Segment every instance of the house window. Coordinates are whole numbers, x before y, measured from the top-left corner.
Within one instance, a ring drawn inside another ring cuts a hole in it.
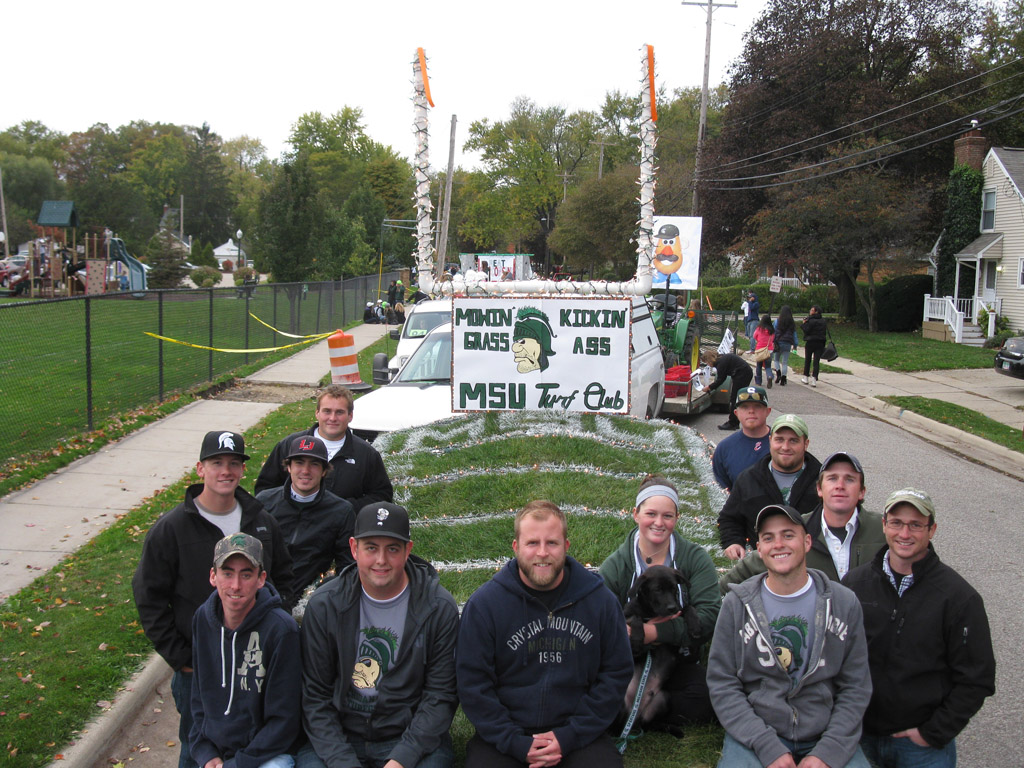
[[[983,204],[981,228],[982,231],[990,231],[994,229],[994,222],[996,199],[996,195],[995,191],[985,191],[983,194]]]
[[[1024,288],[1024,258],[1020,258],[1018,261],[1018,289]]]

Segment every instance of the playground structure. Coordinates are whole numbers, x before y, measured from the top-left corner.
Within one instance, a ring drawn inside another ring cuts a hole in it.
[[[97,294],[120,291],[145,291],[147,287],[146,269],[142,263],[128,252],[123,241],[108,229],[101,235],[86,235],[81,246],[77,241],[78,218],[73,201],[44,201],[37,220],[37,225],[41,236],[30,243],[28,257],[24,268],[18,276],[10,278],[9,287],[10,295],[34,298],[52,298],[82,294]]]

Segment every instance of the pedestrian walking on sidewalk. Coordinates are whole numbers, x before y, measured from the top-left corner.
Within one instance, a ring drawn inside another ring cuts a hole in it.
[[[791,351],[797,348],[798,342],[795,323],[790,305],[783,305],[775,322],[775,343],[773,359],[774,363],[775,382],[784,387],[787,383],[788,361]]]
[[[815,387],[819,376],[819,369],[821,356],[826,344],[827,326],[820,306],[815,305],[810,308],[810,313],[802,324],[805,351],[802,383]]]
[[[766,388],[771,388],[773,383],[771,363],[771,353],[774,349],[774,328],[769,314],[765,313],[754,331],[755,354],[760,350],[768,349],[768,355],[762,360],[757,361],[754,381],[757,386],[761,386],[764,380],[763,373],[767,375]]]

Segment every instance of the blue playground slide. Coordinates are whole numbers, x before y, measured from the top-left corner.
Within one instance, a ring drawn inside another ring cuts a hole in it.
[[[123,263],[128,268],[128,290],[135,291],[147,291],[147,282],[146,271],[140,261],[128,253],[122,238],[111,238],[109,254],[111,260]]]

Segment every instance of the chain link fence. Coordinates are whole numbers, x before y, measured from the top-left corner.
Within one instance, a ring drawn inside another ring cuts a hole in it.
[[[93,429],[109,417],[157,402],[252,363],[283,354],[272,349],[301,341],[278,334],[267,325],[289,334],[308,335],[331,331],[361,320],[366,303],[377,299],[378,276],[367,276],[338,282],[275,284],[225,288],[146,291],[0,304],[0,460],[55,446],[62,438]],[[255,350],[246,352],[211,351],[153,339],[144,332],[216,349]],[[382,275],[382,286],[397,278],[397,273]]]

